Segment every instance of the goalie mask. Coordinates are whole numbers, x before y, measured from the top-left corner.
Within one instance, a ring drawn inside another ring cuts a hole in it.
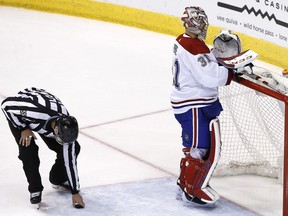
[[[213,42],[213,45],[214,47],[212,51],[216,58],[225,58],[230,57],[236,55],[240,53],[242,48],[241,47],[241,42],[239,38],[236,34],[234,34],[229,30],[222,30],[218,36],[216,36]]]
[[[209,25],[208,22],[208,18],[205,12],[202,8],[198,7],[190,6],[192,7],[186,7],[184,12],[181,18],[181,21],[184,27],[189,31],[197,35],[198,35],[198,37],[204,40],[206,38],[207,30]]]
[[[55,138],[58,143],[62,145],[66,143],[71,143],[77,140],[79,130],[77,120],[72,116],[61,116],[56,119],[56,121],[54,129]]]

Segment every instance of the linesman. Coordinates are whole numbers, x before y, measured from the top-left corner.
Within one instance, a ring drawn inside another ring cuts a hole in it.
[[[19,154],[18,158],[23,162],[23,169],[28,182],[28,189],[30,193],[30,200],[31,204],[40,204],[42,195],[43,187],[39,170],[40,160],[38,154],[39,146],[34,142],[37,138],[34,133],[38,133],[50,150],[56,152],[56,160],[49,173],[49,180],[55,189],[64,188],[70,190],[72,195],[72,203],[75,208],[81,208],[86,207],[82,197],[79,192],[80,188],[77,166],[77,157],[80,151],[80,146],[77,140],[79,130],[77,120],[72,116],[70,116],[67,110],[60,100],[52,94],[42,89],[31,87],[19,92],[16,96],[8,97],[2,102],[1,107],[7,119],[11,131],[18,145],[19,150]]]

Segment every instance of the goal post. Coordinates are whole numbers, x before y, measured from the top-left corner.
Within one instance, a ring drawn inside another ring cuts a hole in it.
[[[264,84],[252,79],[244,75],[236,79],[228,86],[219,88],[219,97],[224,109],[219,118],[220,120],[222,147],[221,157],[218,165],[215,171],[215,175],[225,175],[252,174],[273,177],[281,176],[283,179],[283,216],[288,216],[288,96],[272,89]],[[281,155],[284,159],[283,166],[283,175],[277,174],[280,170],[277,161]],[[283,106],[283,110],[280,109],[281,105]]]

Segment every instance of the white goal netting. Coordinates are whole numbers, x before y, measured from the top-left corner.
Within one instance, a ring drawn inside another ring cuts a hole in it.
[[[220,99],[224,110],[219,117],[221,130],[222,148],[221,157],[214,174],[220,176],[228,175],[251,174],[273,177],[277,177],[279,169],[279,159],[283,153],[284,135],[284,116],[279,106],[279,102],[283,103],[269,96],[266,96],[252,89],[232,81],[231,85],[220,88]]]

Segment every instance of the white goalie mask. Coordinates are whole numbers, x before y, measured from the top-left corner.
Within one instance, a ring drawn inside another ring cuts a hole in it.
[[[181,21],[184,27],[189,31],[197,35],[198,35],[198,37],[204,40],[206,38],[207,30],[209,25],[208,20],[208,18],[204,10],[200,7],[189,6],[191,7],[186,7],[184,12],[181,18]]]
[[[235,34],[234,34],[229,30],[222,30],[219,35],[215,37],[213,43],[213,47],[212,52],[216,58],[225,58],[233,56],[239,54],[241,51],[242,50],[240,38]]]

